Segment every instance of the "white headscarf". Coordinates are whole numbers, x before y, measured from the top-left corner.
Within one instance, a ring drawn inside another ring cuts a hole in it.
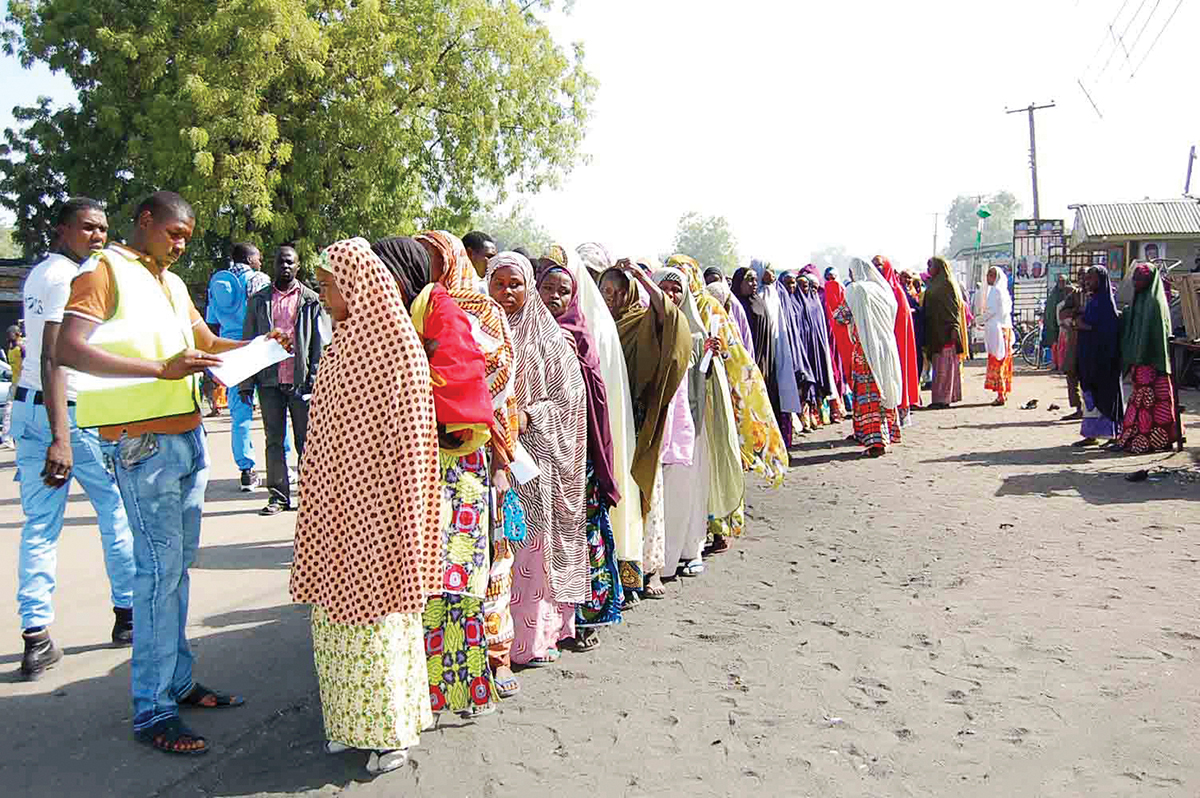
[[[680,283],[684,296],[680,308],[688,322],[692,335],[700,334],[707,337],[708,333],[703,324],[700,316],[696,299],[691,293],[689,279],[681,270],[673,267],[663,267],[654,272],[652,278],[655,284],[661,284],[665,279]]]
[[[851,260],[850,271],[854,281],[845,290],[845,300],[850,308],[857,333],[869,366],[880,391],[884,407],[891,410],[900,404],[903,391],[902,369],[895,334],[895,320],[898,308],[892,288],[874,266],[858,258]]]
[[[1000,266],[993,266],[988,270],[996,272],[995,284],[988,286],[983,320],[986,324],[985,343],[988,354],[998,359],[1005,359],[1009,354],[1011,329],[1013,325],[1012,316],[1012,299],[1009,292],[1007,274]],[[1007,328],[1010,333],[1004,333]]]
[[[636,446],[636,432],[627,366],[617,328],[597,285],[583,270],[600,275],[611,265],[607,252],[600,244],[586,242],[576,249],[578,259],[569,259],[567,269],[574,278],[579,297],[579,306],[594,340],[601,373],[607,392],[607,407],[612,437],[614,478],[623,498],[609,513],[614,536],[616,560],[641,562],[643,555],[644,524],[641,509],[641,492],[631,473],[634,453]]]

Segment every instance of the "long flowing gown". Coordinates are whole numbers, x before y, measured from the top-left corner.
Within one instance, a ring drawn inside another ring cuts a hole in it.
[[[433,723],[420,617],[428,596],[441,588],[437,431],[429,364],[394,279],[363,238],[336,242],[321,253],[321,269],[333,275],[350,309],[350,317],[336,326],[312,400],[290,585],[293,600],[312,605],[313,652],[327,740],[359,748],[382,750],[408,748],[418,743],[421,730]]]
[[[1134,270],[1134,277],[1143,276],[1150,280],[1149,286],[1136,293],[1131,305],[1122,316],[1122,366],[1130,371],[1131,391],[1118,442],[1126,451],[1137,454],[1169,450],[1178,437],[1172,366],[1169,354],[1170,311],[1160,269],[1140,263]]]
[[[540,475],[515,488],[526,516],[528,532],[524,540],[515,544],[511,606],[515,636],[510,658],[515,665],[549,656],[558,641],[575,636],[575,606],[591,596],[588,562],[585,485],[587,444],[586,389],[569,334],[560,328],[543,304],[530,294],[536,281],[529,261],[517,253],[502,253],[489,261],[487,280],[500,268],[511,267],[525,279],[528,298],[522,308],[509,316],[516,355],[514,388],[519,407],[529,416],[529,425],[518,439],[540,468]]]
[[[844,302],[834,314],[835,322],[848,327],[852,348],[851,371],[851,389],[854,401],[853,414],[853,431],[858,442],[867,450],[901,442],[901,433],[895,409],[884,407],[882,394],[872,372],[856,328],[849,306]]]

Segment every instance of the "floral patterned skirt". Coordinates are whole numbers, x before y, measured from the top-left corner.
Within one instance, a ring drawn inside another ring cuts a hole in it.
[[[489,705],[493,696],[492,674],[488,664],[483,601],[475,596],[444,595],[430,598],[423,614],[424,642],[430,704],[433,711],[461,712],[470,708],[483,708]]]
[[[487,640],[483,601],[489,582],[489,514],[490,494],[487,456],[482,448],[462,456],[440,452],[441,483],[443,490],[442,512],[443,594],[429,597],[422,619],[430,701],[433,710],[463,711],[471,707],[488,706],[492,696],[491,672],[487,666]]]
[[[587,514],[586,529],[588,540],[590,587],[590,598],[576,607],[576,627],[585,627],[611,625],[621,623],[624,594],[615,558],[615,542],[608,511],[598,500],[598,487],[590,460],[587,467]]]
[[[439,459],[442,490],[441,517],[443,568],[443,590],[449,594],[464,594],[482,598],[486,593],[489,575],[489,479],[488,458],[481,447],[474,452],[459,456],[442,451]]]
[[[741,537],[744,531],[745,523],[745,504],[744,500],[735,511],[725,518],[715,518],[709,515],[707,527],[708,536]]]
[[[1137,454],[1159,451],[1169,451],[1177,438],[1176,419],[1173,384],[1171,376],[1160,372],[1151,366],[1140,365],[1133,368],[1133,386],[1118,442],[1125,451]]]
[[[312,610],[312,639],[326,739],[359,749],[388,750],[408,748],[419,744],[420,732],[433,724],[427,673],[424,663],[420,616],[416,614],[392,614],[369,626],[340,624],[331,621],[323,606],[313,605]]]

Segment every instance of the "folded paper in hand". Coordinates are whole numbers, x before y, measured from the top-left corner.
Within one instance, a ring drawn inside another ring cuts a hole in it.
[[[509,466],[509,470],[518,483],[524,485],[541,475],[540,469],[525,448],[518,442],[515,447],[513,460]]]
[[[213,377],[227,388],[236,387],[239,383],[265,369],[286,359],[290,354],[278,341],[261,336],[254,339],[247,345],[221,354],[222,365],[208,369]]]

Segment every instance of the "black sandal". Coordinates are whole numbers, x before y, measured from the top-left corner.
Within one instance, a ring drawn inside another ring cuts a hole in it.
[[[145,729],[135,732],[135,741],[167,754],[183,756],[195,756],[207,754],[209,750],[206,740],[188,728],[177,715],[158,722]],[[201,748],[189,749],[177,747],[181,741],[201,742]]]
[[[244,697],[220,693],[204,686],[196,682],[191,691],[185,696],[177,700],[177,705],[203,709],[216,709],[237,707],[245,704]],[[210,697],[214,700],[211,704],[206,702]]]

